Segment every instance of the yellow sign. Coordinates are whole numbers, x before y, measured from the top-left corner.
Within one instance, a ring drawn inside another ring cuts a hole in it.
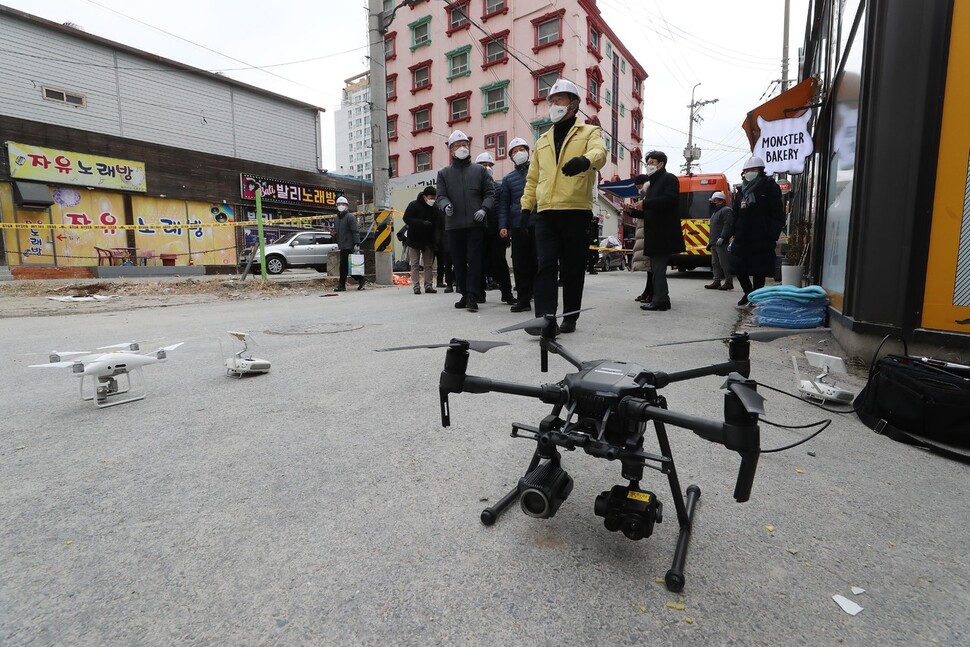
[[[645,503],[649,503],[651,499],[651,495],[648,493],[630,490],[627,494],[627,498],[644,502]]]
[[[28,145],[7,141],[7,145],[10,173],[12,179],[34,180],[54,184],[64,184],[130,191],[147,192],[145,165],[141,162]]]

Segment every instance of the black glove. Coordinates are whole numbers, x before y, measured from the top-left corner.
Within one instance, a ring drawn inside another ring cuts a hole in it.
[[[574,176],[586,171],[590,168],[591,164],[589,160],[583,156],[576,156],[565,163],[562,171],[565,176],[569,177]]]

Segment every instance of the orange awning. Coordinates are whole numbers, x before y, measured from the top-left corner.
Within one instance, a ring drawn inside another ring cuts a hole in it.
[[[800,116],[805,112],[807,106],[813,102],[817,88],[817,81],[813,76],[802,82],[747,113],[746,118],[741,125],[748,138],[750,147],[753,151],[755,143],[760,135],[757,119],[759,116],[768,121],[795,117]]]

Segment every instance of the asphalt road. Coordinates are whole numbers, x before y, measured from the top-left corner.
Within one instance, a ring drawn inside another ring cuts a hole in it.
[[[286,644],[291,645],[965,645],[970,643],[970,555],[967,466],[876,436],[851,415],[832,415],[766,390],[769,420],[798,425],[832,417],[832,425],[814,439],[790,451],[762,455],[750,503],[738,504],[732,498],[738,455],[682,429],[668,428],[681,482],[702,488],[687,560],[685,590],[676,595],[657,582],[669,568],[678,531],[666,478],[649,470],[643,482],[667,507],[651,538],[636,542],[607,531],[592,509],[596,495],[620,483],[619,465],[574,451],[562,459],[576,486],[554,519],[532,520],[514,506],[491,528],[480,524],[479,513],[513,487],[527,466],[534,443],[509,436],[513,420],[536,425],[549,408],[537,401],[499,394],[452,396],[452,428],[439,426],[437,392],[443,350],[374,353],[379,347],[463,338],[511,340],[512,345],[472,356],[468,373],[536,385],[560,380],[570,368],[552,356],[548,375],[539,372],[538,341],[520,332],[497,336],[491,331],[521,320],[490,298],[476,315],[452,308],[453,294],[413,295],[407,286],[330,295],[312,286],[295,295],[99,312],[0,319],[0,416],[0,645]],[[672,311],[643,314],[633,302],[644,276],[614,271],[589,277],[578,333],[561,338],[581,359],[613,358],[668,372],[708,364],[727,357],[720,342],[648,349],[648,344],[729,334],[738,323],[737,293],[703,291],[703,274],[671,277]],[[84,350],[132,339],[145,340],[144,349],[185,341],[164,364],[146,367],[147,399],[102,410],[77,398],[78,383],[68,369],[27,369],[53,350]],[[817,334],[752,345],[753,378],[790,392],[794,386],[790,355],[804,348],[839,353],[829,335]],[[228,351],[228,330],[250,331],[273,368],[266,376],[231,380],[222,369],[219,339]],[[723,378],[707,377],[664,388],[670,409],[720,419]],[[762,447],[786,446],[807,432],[762,426]],[[832,600],[839,593],[864,607],[851,617]],[[857,391],[863,380],[854,374],[844,384]]]

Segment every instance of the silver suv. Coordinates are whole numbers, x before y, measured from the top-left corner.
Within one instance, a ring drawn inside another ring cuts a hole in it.
[[[321,231],[304,231],[288,234],[272,244],[265,246],[266,262],[266,272],[277,276],[289,267],[311,267],[319,272],[327,272],[327,260],[329,252],[338,249],[335,238],[331,232]],[[248,248],[240,255],[239,262],[243,267],[250,262]],[[257,247],[253,260],[257,264],[261,258]]]

